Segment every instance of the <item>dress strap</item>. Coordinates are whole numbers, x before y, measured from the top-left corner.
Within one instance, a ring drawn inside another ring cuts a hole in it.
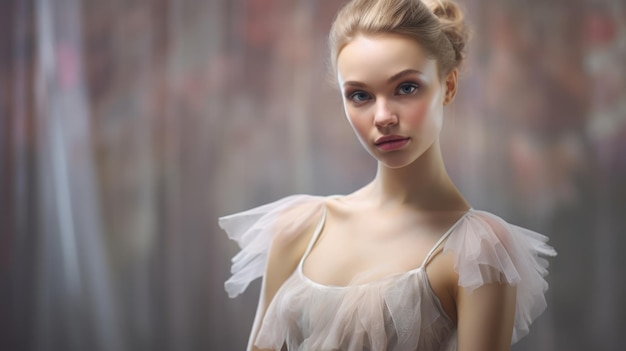
[[[425,267],[432,257],[436,251],[446,239],[450,236],[453,231],[472,210],[472,208],[471,208],[463,214],[441,237],[431,249],[425,258],[421,266],[419,267]]]
[[[300,268],[302,268],[303,263],[309,254],[318,238],[321,232],[324,225],[327,211],[325,204],[323,207],[322,215],[320,221],[319,221],[310,241],[305,252],[302,257],[299,263]]]

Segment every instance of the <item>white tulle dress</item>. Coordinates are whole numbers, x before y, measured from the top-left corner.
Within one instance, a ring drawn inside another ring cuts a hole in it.
[[[472,209],[465,213],[441,238],[427,256],[421,266],[409,271],[364,283],[356,283],[345,287],[320,285],[303,275],[302,265],[322,230],[325,218],[324,197],[294,195],[266,205],[219,219],[220,225],[242,249],[233,259],[232,276],[224,285],[229,296],[234,297],[243,292],[251,281],[263,275],[268,255],[269,246],[276,229],[275,224],[279,217],[291,208],[305,204],[314,204],[309,212],[300,213],[292,224],[280,226],[281,230],[295,230],[304,216],[317,214],[318,226],[297,268],[279,289],[268,308],[255,342],[258,348],[278,350],[380,350],[413,351],[456,350],[456,327],[443,310],[429,283],[424,267],[438,247],[443,245],[442,253],[453,252],[455,269],[459,275],[459,285],[471,291],[486,283],[503,282],[517,287],[516,311],[512,340],[513,344],[529,332],[529,325],[547,308],[544,294],[548,286],[544,278],[547,273],[548,262],[540,256],[552,256],[556,254],[543,235],[508,223],[490,213]]]

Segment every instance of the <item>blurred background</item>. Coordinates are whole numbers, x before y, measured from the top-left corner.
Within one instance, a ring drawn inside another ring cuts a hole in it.
[[[332,20],[343,0],[280,0],[4,0],[0,2],[0,350],[134,350],[244,350],[258,298],[259,281],[237,299],[229,301],[223,289],[232,256],[238,249],[217,226],[217,217],[272,201],[293,193],[346,194],[371,181],[376,163],[360,146],[343,115],[339,94],[328,74],[326,38]],[[626,327],[626,127],[626,4],[621,0],[461,0],[474,31],[456,102],[448,108],[442,143],[449,172],[475,208],[489,210],[515,223],[547,234],[560,255],[551,261],[549,307],[514,350],[623,350],[623,333]]]

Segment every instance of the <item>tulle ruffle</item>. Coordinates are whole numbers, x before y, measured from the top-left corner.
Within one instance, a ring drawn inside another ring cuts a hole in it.
[[[241,249],[232,259],[231,271],[232,275],[225,283],[225,289],[231,298],[236,297],[244,291],[251,282],[263,275],[267,263],[269,248],[273,237],[279,233],[287,234],[297,233],[300,227],[308,223],[307,219],[311,218],[321,211],[324,197],[304,195],[293,195],[274,202],[242,212],[237,213],[219,218],[219,226],[226,231],[230,239],[236,241]]]
[[[510,224],[489,212],[473,210],[455,230],[444,245],[443,254],[451,250],[455,254],[455,269],[459,275],[459,286],[471,291],[485,284],[492,283],[505,283],[517,287],[515,320],[512,341],[516,342],[528,333],[530,325],[546,308],[545,292],[548,288],[548,284],[544,278],[548,272],[548,261],[540,256],[553,256],[557,254],[547,243],[548,238],[533,231]]]
[[[284,342],[288,350],[306,350],[385,351],[444,350],[443,346],[453,333],[454,325],[442,312],[439,302],[433,295],[423,270],[419,269],[396,276],[392,279],[383,279],[367,284],[360,284],[343,287],[333,287],[316,284],[307,279],[299,269],[283,285],[268,308],[255,344],[261,348],[280,350]]]

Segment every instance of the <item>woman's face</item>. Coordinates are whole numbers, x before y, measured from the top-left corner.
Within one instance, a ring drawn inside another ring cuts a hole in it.
[[[340,52],[337,59],[338,80],[342,92],[344,108],[349,121],[360,141],[369,153],[380,162],[388,167],[395,168],[403,167],[410,164],[421,156],[433,145],[437,143],[442,124],[442,117],[446,89],[438,74],[437,64],[415,40],[399,35],[382,34],[378,35],[359,35],[345,46]]]

